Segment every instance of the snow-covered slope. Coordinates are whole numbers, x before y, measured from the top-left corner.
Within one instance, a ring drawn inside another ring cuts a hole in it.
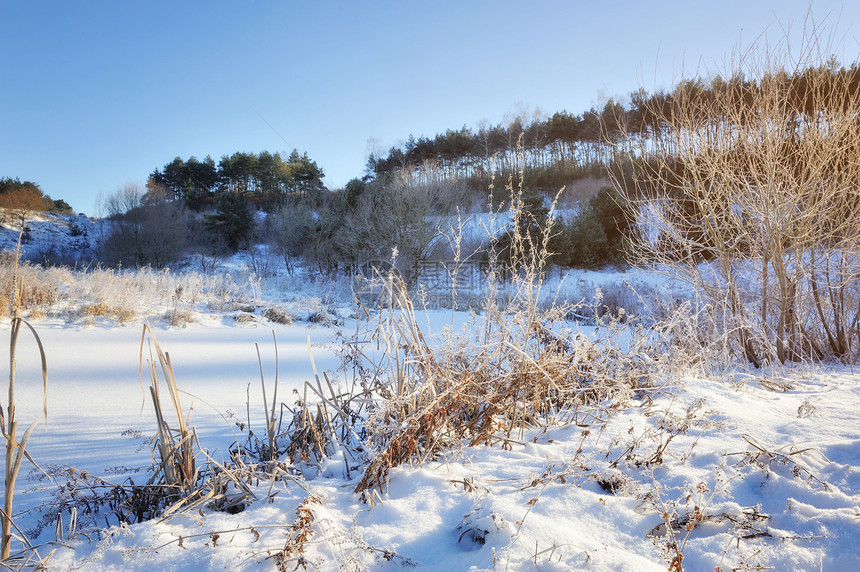
[[[102,220],[81,215],[74,215],[51,213],[35,213],[29,212],[24,215],[24,232],[21,245],[23,258],[39,261],[46,255],[76,260],[85,259],[90,255],[90,249],[95,245],[97,237],[102,230]],[[0,251],[5,250],[14,251],[17,245],[22,226],[21,213],[0,208]]]

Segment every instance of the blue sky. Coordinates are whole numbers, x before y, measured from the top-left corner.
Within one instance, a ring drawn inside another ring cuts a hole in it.
[[[510,1],[294,1],[170,2],[0,0],[0,176],[35,181],[52,197],[66,199],[77,211],[96,212],[97,197],[128,183],[144,183],[148,174],[178,156],[219,157],[238,151],[305,151],[326,171],[326,182],[332,189],[361,174],[372,147],[386,149],[413,134],[432,136],[449,128],[501,122],[516,111],[582,112],[607,97],[622,97],[641,86],[650,90],[668,85],[700,64],[719,65],[739,41],[749,41],[767,29],[772,37],[782,36],[778,21],[799,33],[809,6],[807,0],[698,2],[653,0],[648,2]],[[860,6],[820,0],[811,7],[814,18],[838,25],[842,59],[853,62],[860,52]]]

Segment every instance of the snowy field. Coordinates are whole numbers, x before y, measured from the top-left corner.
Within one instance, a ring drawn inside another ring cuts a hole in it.
[[[595,427],[565,426],[527,432],[505,446],[461,448],[422,467],[392,469],[388,491],[375,506],[362,503],[353,491],[357,477],[345,478],[342,459],[324,464],[320,473],[275,483],[262,483],[254,490],[259,500],[237,515],[213,511],[101,531],[42,548],[41,553],[55,549],[51,569],[126,570],[275,569],[271,555],[281,550],[301,504],[313,512],[312,532],[301,560],[311,569],[402,569],[403,565],[432,570],[666,570],[674,555],[667,552],[666,512],[686,570],[741,569],[850,570],[860,557],[855,541],[860,530],[860,434],[855,410],[860,398],[860,377],[846,368],[820,370],[802,368],[777,374],[741,373],[715,379],[687,378]],[[150,402],[144,400],[138,381],[140,326],[80,327],[47,319],[34,321],[50,359],[48,430],[35,433],[29,451],[40,465],[69,465],[109,479],[150,471],[150,452],[140,435],[152,436],[155,424]],[[255,343],[260,346],[266,379],[274,379],[272,324],[250,327],[215,318],[180,328],[155,328],[159,343],[170,353],[186,403],[194,402],[192,418],[201,444],[219,459],[240,435],[234,421],[245,421],[248,398],[252,428],[264,425]],[[278,340],[282,392],[313,379],[307,343],[310,335],[317,367],[337,377],[333,346],[334,328],[303,323],[273,327]],[[19,419],[38,419],[42,412],[34,349],[25,343],[19,349]],[[47,499],[51,487],[31,481],[23,483],[15,510],[25,510]],[[703,517],[688,533],[685,526],[693,513]],[[38,540],[53,538],[53,528]],[[27,514],[18,525],[27,530]]]
[[[405,562],[425,569],[666,570],[666,559],[650,535],[662,525],[661,508],[682,519],[698,506],[705,517],[686,541],[684,565],[688,570],[734,569],[741,565],[803,570],[850,570],[858,560],[855,540],[860,524],[860,430],[857,423],[858,375],[841,370],[791,372],[787,391],[775,391],[766,378],[740,374],[731,379],[685,379],[683,387],[666,388],[647,409],[621,412],[600,431],[584,437],[582,428],[567,426],[529,433],[507,447],[471,447],[419,468],[394,468],[384,501],[373,507],[360,503],[338,462],[300,483],[277,483],[278,495],[268,502],[268,483],[258,487],[260,500],[238,515],[205,511],[201,523],[187,516],[101,532],[101,540],[74,539],[57,549],[50,566],[56,569],[176,570],[273,568],[266,551],[282,548],[284,529],[294,522],[298,504],[313,496],[314,534],[306,550],[308,561],[319,569],[400,569]],[[36,434],[29,449],[39,464],[65,464],[113,479],[124,468],[148,467],[150,452],[126,430],[154,433],[150,403],[143,403],[137,377],[140,332],[137,327],[75,329],[47,322],[37,325],[50,357],[49,431]],[[156,332],[162,345],[171,352],[178,380],[195,405],[192,417],[202,444],[223,451],[237,437],[222,416],[232,412],[243,419],[249,385],[253,423],[263,424],[254,342],[260,344],[265,364],[272,365],[269,328],[247,328],[216,323]],[[307,355],[307,334],[323,343],[332,333],[313,325],[276,328],[284,387],[298,387],[312,376]],[[41,397],[32,385],[19,392],[19,413],[23,419],[40,417]],[[645,460],[666,444],[667,437],[655,428],[670,423],[678,434],[663,450],[663,465],[638,468],[626,455]],[[318,368],[335,369],[334,358],[323,347],[314,350]],[[18,497],[22,509],[42,494],[30,493]],[[35,375],[21,358],[20,380]],[[214,546],[212,532],[222,537]]]
[[[152,404],[138,380],[142,322],[149,321],[160,346],[170,354],[182,401],[201,446],[212,459],[227,465],[231,444],[247,439],[247,423],[257,435],[265,432],[260,362],[269,392],[276,376],[273,330],[278,348],[279,401],[292,408],[315,377],[309,356],[337,387],[348,386],[338,354],[343,338],[362,324],[343,286],[312,284],[290,290],[286,279],[250,280],[246,290],[196,278],[193,300],[189,278],[157,273],[138,276],[137,282],[156,285],[129,287],[126,297],[140,296],[141,312],[131,317],[81,319],[85,298],[100,291],[70,284],[49,312],[29,318],[45,345],[49,375],[47,431],[42,420],[42,396],[36,346],[25,331],[18,348],[17,416],[22,427],[41,420],[27,449],[49,478],[25,462],[15,498],[15,521],[53,570],[473,570],[853,570],[860,558],[860,422],[860,373],[846,366],[800,366],[768,370],[732,369],[708,376],[696,369],[659,376],[649,391],[636,392],[623,407],[605,406],[589,423],[536,426],[489,445],[459,444],[436,458],[391,468],[386,491],[368,496],[354,493],[365,467],[337,453],[317,465],[295,466],[285,454],[280,478],[248,482],[255,499],[234,515],[205,506],[124,527],[105,519],[106,513],[78,514],[77,527],[65,513],[59,532],[55,520],[44,520],[58,487],[69,481],[68,466],[114,483],[145,482],[153,470],[150,440],[157,430]],[[549,290],[566,287],[571,298],[598,289],[657,286],[662,279],[643,273],[613,271],[549,277]],[[475,318],[465,312],[418,312],[418,322],[435,345],[450,331],[469,332]],[[599,336],[593,327],[569,320],[564,336]],[[290,312],[295,321],[283,325],[265,317],[272,307]],[[187,317],[173,327],[167,317],[181,306]],[[239,282],[241,258],[225,267]],[[95,275],[101,283],[127,278]],[[181,304],[175,299],[180,284],[185,288]],[[328,319],[313,319],[319,309]],[[9,318],[0,321],[8,333]]]

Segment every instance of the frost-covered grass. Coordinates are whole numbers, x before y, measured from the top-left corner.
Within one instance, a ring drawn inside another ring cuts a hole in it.
[[[349,279],[336,280],[278,275],[260,277],[237,263],[218,272],[172,271],[168,269],[155,270],[150,268],[128,270],[97,267],[77,270],[66,267],[45,267],[24,263],[17,268],[20,284],[18,295],[24,316],[58,318],[71,324],[100,325],[151,322],[180,326],[200,315],[221,315],[228,318],[247,314],[262,317],[271,309],[298,319],[306,319],[316,312],[336,312],[335,301],[342,306],[351,300]],[[0,284],[10,284],[13,270],[13,259],[0,256]],[[8,312],[9,290],[0,289],[0,313]]]

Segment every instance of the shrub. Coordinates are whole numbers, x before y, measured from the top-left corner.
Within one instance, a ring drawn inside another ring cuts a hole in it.
[[[565,244],[565,251],[559,261],[566,266],[588,268],[595,268],[606,265],[609,260],[609,244],[603,228],[592,209],[588,208],[563,229],[562,238]]]
[[[163,316],[164,321],[168,326],[184,328],[190,322],[194,322],[194,314],[193,310],[186,308],[175,307],[166,311]]]
[[[219,234],[208,231],[201,216],[189,216],[187,229],[188,245],[189,251],[200,266],[201,272],[208,273],[214,271],[218,266],[220,260],[231,253],[225,239]]]
[[[434,206],[444,188],[416,184],[406,173],[384,176],[362,187],[358,193],[354,192],[348,197],[355,203],[355,208],[346,208],[343,226],[339,233],[342,251],[355,266],[365,266],[376,261],[389,260],[396,250],[400,268],[410,268],[417,262],[427,259],[431,254],[440,236],[439,225],[433,220]]]
[[[174,261],[182,255],[187,244],[187,234],[186,230],[188,219],[187,211],[181,204],[166,200],[150,201],[143,202],[143,195],[136,185],[127,185],[105,199],[104,204],[109,220],[109,234],[102,238],[99,248],[100,260],[112,266],[143,266],[150,265],[159,269]]]
[[[824,42],[825,35],[813,27],[799,48],[768,44],[766,37],[737,53],[744,54],[708,78],[686,78],[664,99],[651,101],[647,110],[659,127],[647,139],[632,134],[623,144],[641,159],[627,177],[616,184],[638,217],[634,249],[641,262],[662,263],[708,298],[714,316],[720,316],[736,353],[757,367],[769,362],[835,358],[845,361],[855,361],[860,337],[860,255],[856,246],[860,230],[860,164],[856,160],[860,146],[858,64],[847,69],[822,55],[834,52]]]
[[[288,325],[295,322],[295,316],[290,312],[276,308],[267,308],[263,313],[263,317],[271,322],[281,324]]]
[[[622,262],[625,258],[624,251],[626,236],[629,232],[629,225],[621,198],[612,186],[605,185],[589,200],[589,204],[563,226],[558,240],[560,253],[558,262],[567,266],[587,268],[597,268]]]
[[[308,244],[312,241],[313,235],[318,226],[313,212],[305,204],[299,203],[284,206],[275,213],[269,215],[266,219],[266,230],[272,245],[283,260],[288,273],[292,276],[295,268],[295,261],[304,254]]]
[[[542,244],[545,238],[552,240],[552,235],[547,232],[547,217],[550,211],[544,204],[544,195],[532,189],[524,189],[521,193],[510,198],[511,210],[514,214],[512,223],[505,233],[494,242],[493,246],[496,256],[510,268],[516,265],[517,261],[533,257],[547,245],[548,249],[547,254],[553,255],[559,246],[556,241],[546,245]]]

